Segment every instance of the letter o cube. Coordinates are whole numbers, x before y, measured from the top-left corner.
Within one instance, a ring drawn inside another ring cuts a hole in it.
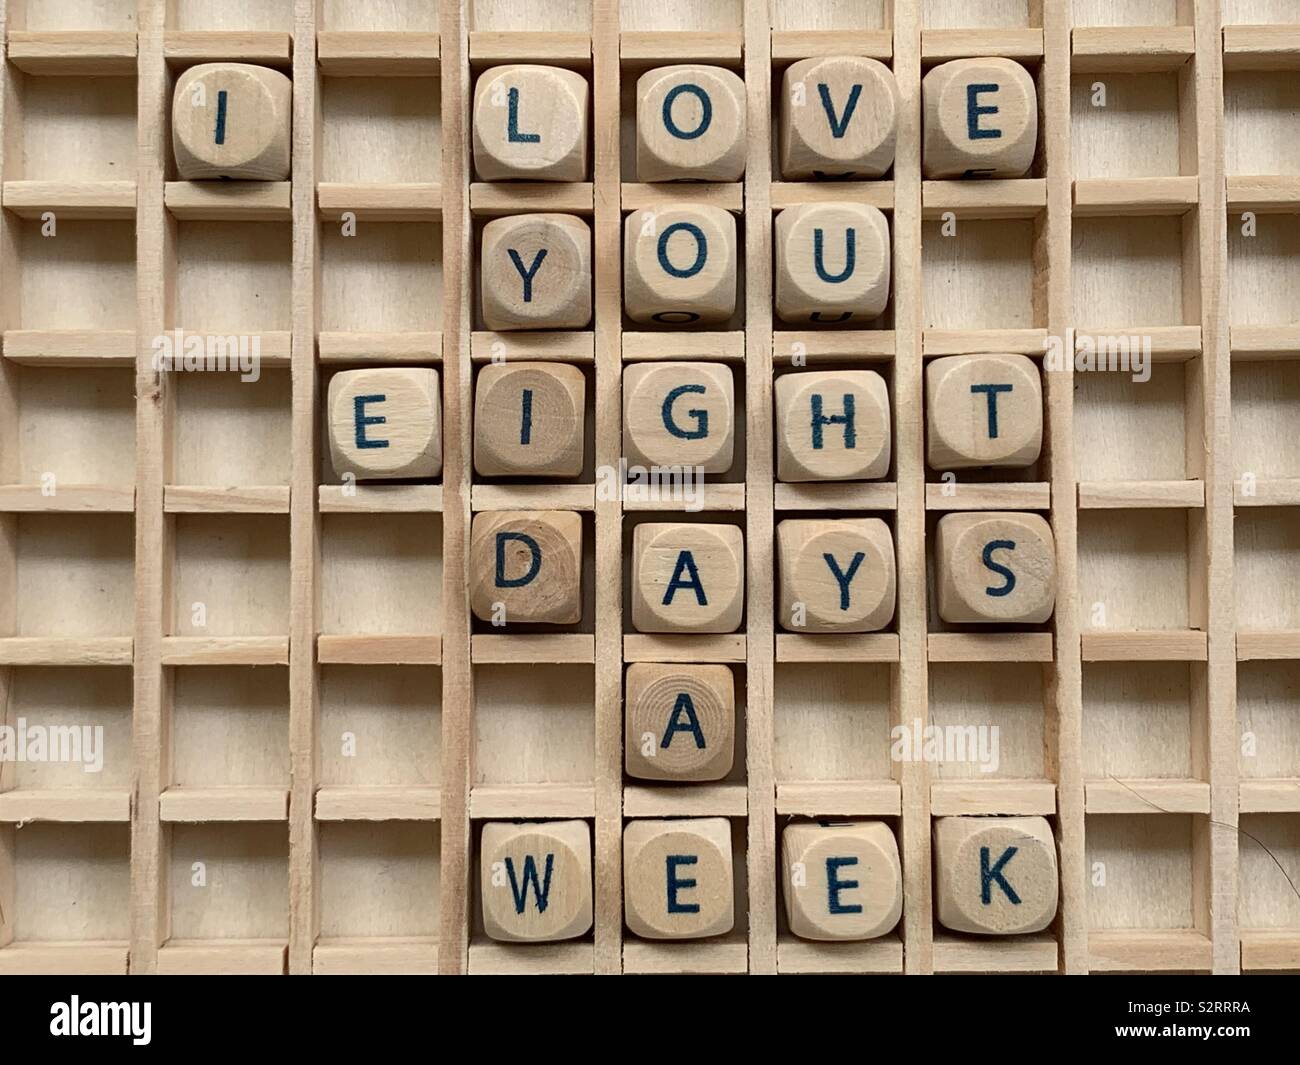
[[[470,604],[475,617],[501,627],[515,622],[569,624],[581,620],[582,534],[581,518],[577,513],[564,511],[527,512],[521,511],[497,511],[476,513],[471,524],[470,561]]]
[[[632,625],[642,633],[694,632],[699,633],[731,633],[739,627],[743,616],[745,577],[743,534],[738,526],[726,523],[643,523],[636,526],[633,539],[632,602]]]
[[[680,204],[632,212],[624,223],[624,298],[626,313],[635,322],[668,325],[726,322],[736,309],[737,242],[735,217],[719,207]]]
[[[1056,563],[1054,539],[1048,522],[1037,514],[1009,512],[972,512],[947,514],[939,520],[935,540],[938,613],[944,621],[955,623],[1040,623],[1050,619],[1054,606],[1056,586]]]
[[[629,822],[623,833],[625,924],[634,935],[653,940],[680,940],[722,935],[734,927],[734,889],[731,826],[724,817],[676,820],[639,820]]]
[[[438,373],[434,369],[410,367],[406,368],[370,368],[338,372],[331,378],[326,399],[331,460],[336,474],[341,478],[350,475],[359,480],[382,479],[431,478],[439,475],[442,465],[441,420]]]
[[[738,181],[744,173],[747,147],[746,133],[747,103],[745,85],[738,75],[722,67],[690,64],[654,68],[637,80],[637,177],[642,183],[682,179],[722,182]]]
[[[1055,843],[1049,823],[1043,817],[982,817],[950,816],[936,819],[933,827],[936,915],[940,924],[953,931],[990,935],[1026,934],[1044,930],[1055,917],[1058,901],[1058,867]]]

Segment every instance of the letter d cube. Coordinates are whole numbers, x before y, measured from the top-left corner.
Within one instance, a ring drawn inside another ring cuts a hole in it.
[[[580,516],[572,511],[530,512],[501,511],[476,513],[471,525],[470,564],[470,605],[475,617],[499,627],[519,622],[569,624],[581,620],[582,530]]]
[[[442,471],[442,451],[438,372],[429,368],[377,368],[346,371],[335,374],[330,381],[327,399],[329,443],[333,467],[340,478],[351,473],[357,480],[376,479],[433,478]]]

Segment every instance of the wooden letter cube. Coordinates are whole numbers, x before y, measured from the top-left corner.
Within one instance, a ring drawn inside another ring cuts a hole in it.
[[[476,617],[499,626],[517,623],[577,623],[582,617],[582,520],[576,512],[560,511],[530,512],[494,511],[475,514],[472,521],[470,552],[471,574],[471,607]]]
[[[950,513],[939,519],[935,544],[938,612],[943,621],[955,623],[1042,623],[1052,615],[1056,586],[1056,563],[1053,533],[1047,521],[1036,514],[1008,512]]]
[[[520,64],[495,67],[481,73],[475,87],[472,124],[474,166],[481,181],[513,179],[577,182],[588,178],[588,127],[589,91],[586,79],[574,71],[556,67]]]
[[[951,61],[934,67],[923,79],[923,176],[936,179],[966,177],[1018,178],[1028,174],[1036,149],[1038,116],[1036,90],[1032,77],[1021,64],[1005,58],[974,58]]]
[[[893,73],[878,60],[857,56],[828,56],[798,61],[787,68],[783,77],[779,132],[780,171],[786,181],[826,177],[879,178],[889,170],[894,161],[898,103],[897,85]]]
[[[777,454],[777,478],[786,482],[877,479],[889,473],[891,450],[891,428],[888,389],[882,376],[874,371],[837,370],[783,374],[775,383]]]
[[[1043,817],[980,817],[952,816],[935,819],[933,830],[936,909],[939,923],[953,931],[995,935],[1032,933],[1045,929],[1055,917],[1058,897],[1058,869],[1056,847],[1049,823]]]
[[[699,633],[732,633],[739,627],[743,613],[745,576],[743,535],[739,527],[731,524],[645,523],[636,526],[633,539],[632,619],[635,629],[644,633],[694,632]]]
[[[1027,356],[1004,354],[944,357],[928,362],[926,371],[928,446],[927,460],[932,469],[947,470],[975,467],[1027,467],[1038,459],[1041,449],[1043,425],[1043,399],[1039,368]]]
[[[581,937],[593,926],[593,901],[591,829],[584,820],[522,823],[489,822],[483,825],[480,850],[482,912],[485,932],[493,940],[521,943],[552,942]]]
[[[897,840],[887,824],[877,821],[832,823],[793,823],[782,832],[782,871],[786,912],[791,932],[800,938],[819,941],[868,940],[890,932],[902,916],[902,873]]]
[[[778,522],[777,533],[780,580],[779,622],[784,629],[796,632],[872,632],[886,627],[895,613],[896,571],[892,534],[884,521],[876,518],[852,518],[848,519],[788,519]]]
[[[327,398],[330,453],[334,469],[340,478],[351,473],[357,480],[378,479],[431,478],[439,475],[442,465],[441,419],[438,372],[430,368],[366,368],[340,372],[331,377]]]
[[[627,315],[638,323],[678,324],[726,322],[735,313],[736,301],[737,239],[735,217],[720,207],[681,204],[632,212],[625,221],[624,276],[624,298]]]
[[[590,323],[592,312],[591,232],[586,222],[575,216],[560,214],[526,214],[495,219],[483,227],[480,295],[485,328],[499,331],[547,328],[583,329]]]
[[[735,731],[735,680],[730,668],[720,665],[680,665],[637,663],[628,667],[626,679],[625,722],[625,764],[629,776],[651,780],[713,781],[723,779],[733,767]]]
[[[479,371],[476,384],[474,419],[474,468],[482,476],[538,476],[577,477],[584,465],[585,377],[576,367],[560,363],[538,362],[489,363]]]
[[[704,473],[724,473],[732,467],[734,455],[735,421],[734,380],[732,369],[723,363],[686,362],[636,363],[624,369],[624,402],[623,447],[628,463],[648,467],[700,467]]]
[[[629,822],[624,831],[624,898],[626,927],[634,934],[648,939],[675,940],[715,936],[730,932],[734,924],[734,898],[731,826],[725,818],[673,820],[641,820]]]
[[[282,182],[290,176],[291,156],[292,82],[284,74],[266,67],[239,63],[220,62],[195,65],[179,76],[175,86],[172,110],[172,138],[178,176],[184,180],[231,178]]]
[[[775,305],[778,316],[788,322],[838,323],[876,319],[885,309],[890,294],[890,230],[882,212],[873,206],[847,202],[798,205],[781,211],[776,218],[776,254]]]
[[[722,67],[699,65],[674,65],[648,71],[637,80],[637,177],[642,183],[682,179],[731,183],[740,179],[744,172],[747,148],[746,131],[747,100],[744,83],[738,75]]]

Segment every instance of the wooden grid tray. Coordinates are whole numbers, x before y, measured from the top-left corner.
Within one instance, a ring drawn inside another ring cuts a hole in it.
[[[103,722],[107,757],[102,774],[0,763],[0,972],[843,972],[1279,970],[1300,968],[1300,903],[1272,858],[1300,881],[1300,313],[1300,149],[1291,122],[1300,100],[1300,10],[1288,0],[11,0],[3,8],[0,432],[0,703],[4,718]],[[595,328],[563,338],[563,355],[591,372],[596,465],[618,463],[622,364],[705,352],[733,361],[742,384],[745,450],[731,482],[710,486],[706,511],[746,531],[746,629],[727,637],[637,635],[624,618],[625,527],[645,516],[581,483],[559,489],[474,483],[470,459],[472,374],[494,350],[553,358],[554,338],[476,329],[474,248],[483,218],[549,207],[589,216],[595,236]],[[744,307],[729,329],[708,335],[624,330],[620,219],[682,190],[634,183],[628,143],[634,76],[653,65],[691,59],[731,66],[749,91],[749,156],[743,183],[690,189],[742,219]],[[1035,354],[1070,330],[1153,338],[1152,381],[1063,370],[1046,374],[1045,458],[1019,482],[965,483],[951,496],[923,460],[922,367],[929,356],[998,350]],[[930,818],[952,813],[1035,813],[1051,819],[1062,861],[1061,911],[1049,933],[996,941],[946,935],[932,920]],[[782,68],[798,58],[848,51],[891,64],[902,98],[896,165],[889,180],[856,185],[773,182],[771,105]],[[1054,620],[1039,631],[981,636],[946,631],[927,600],[927,544],[939,511],[1010,506],[1043,512],[1055,528],[1061,585]],[[208,58],[262,62],[293,75],[293,181],[252,189],[234,206],[174,177],[167,114],[177,73]],[[771,213],[789,204],[849,196],[877,204],[892,220],[894,288],[887,315],[870,331],[791,331],[773,328]],[[871,943],[811,944],[785,929],[775,868],[780,824],[793,814],[882,816],[899,833],[906,904],[897,933]],[[478,632],[466,604],[467,530],[472,511],[544,504],[583,513],[590,575],[584,621],[573,633],[523,637]],[[899,609],[891,632],[839,639],[774,632],[773,521],[790,514],[885,515],[899,546]],[[622,778],[622,663],[678,660],[734,663],[744,684],[743,756],[726,782],[668,791]],[[440,366],[444,378],[445,468],[441,484],[342,493],[320,448],[320,400],[337,367],[402,362]],[[569,65],[592,79],[594,162],[590,183],[527,188],[472,181],[467,105],[478,70],[515,59]],[[585,817],[595,830],[595,926],[585,939],[543,948],[486,940],[472,889],[482,819]],[[794,354],[876,367],[889,379],[896,428],[891,479],[855,486],[773,484],[772,384]],[[1031,177],[989,184],[921,181],[919,81],[934,62],[969,55],[1007,55],[1036,75],[1043,132]],[[717,815],[732,820],[741,900],[735,932],[716,941],[651,944],[624,933],[620,842],[627,817]],[[1012,740],[994,775],[889,760],[891,726],[947,719],[998,724]],[[174,328],[261,336],[260,381],[154,372],[151,339]],[[360,218],[360,240],[338,239],[343,211]],[[340,757],[344,734],[360,735],[362,754]],[[1107,83],[1112,104],[1092,107],[1095,82]]]

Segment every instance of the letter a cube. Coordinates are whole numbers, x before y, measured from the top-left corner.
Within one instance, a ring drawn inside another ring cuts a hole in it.
[[[991,935],[1026,934],[1044,930],[1055,917],[1058,899],[1058,868],[1055,841],[1045,817],[979,817],[952,816],[935,819],[933,830],[936,905],[938,922],[952,931]]]
[[[903,899],[901,865],[896,837],[885,823],[877,821],[829,823],[793,823],[782,832],[782,870],[785,907],[791,932],[800,938],[818,941],[867,940],[886,934],[896,926],[901,916]]]
[[[733,767],[735,726],[735,680],[730,668],[720,665],[688,665],[637,663],[627,669],[625,708],[625,762],[628,775],[639,779],[664,780],[715,781],[724,778]]]
[[[340,478],[351,476],[358,480],[426,478],[436,477],[442,466],[441,419],[438,374],[433,368],[365,368],[337,373],[330,380],[326,402],[330,452],[333,468]]]
[[[493,940],[517,943],[555,942],[583,936],[591,927],[593,919],[591,828],[584,820],[553,822],[515,823],[490,822],[483,825],[480,843],[480,886],[484,931]]]
[[[935,544],[938,613],[944,621],[955,623],[1042,623],[1052,615],[1056,586],[1055,544],[1048,521],[1036,514],[1007,512],[948,513],[938,521]]]
[[[697,633],[731,633],[739,627],[743,613],[745,584],[743,535],[739,527],[731,524],[677,523],[644,523],[636,526],[633,538],[632,615],[633,626],[642,633],[692,632]]]
[[[565,511],[535,512],[495,511],[475,514],[471,526],[470,561],[470,604],[475,617],[498,626],[519,623],[575,623],[581,619],[582,531],[580,515]]]
[[[653,940],[680,940],[722,935],[732,930],[734,923],[734,892],[731,826],[725,818],[672,820],[639,820],[629,822],[624,831],[624,899],[626,927],[635,935]]]

